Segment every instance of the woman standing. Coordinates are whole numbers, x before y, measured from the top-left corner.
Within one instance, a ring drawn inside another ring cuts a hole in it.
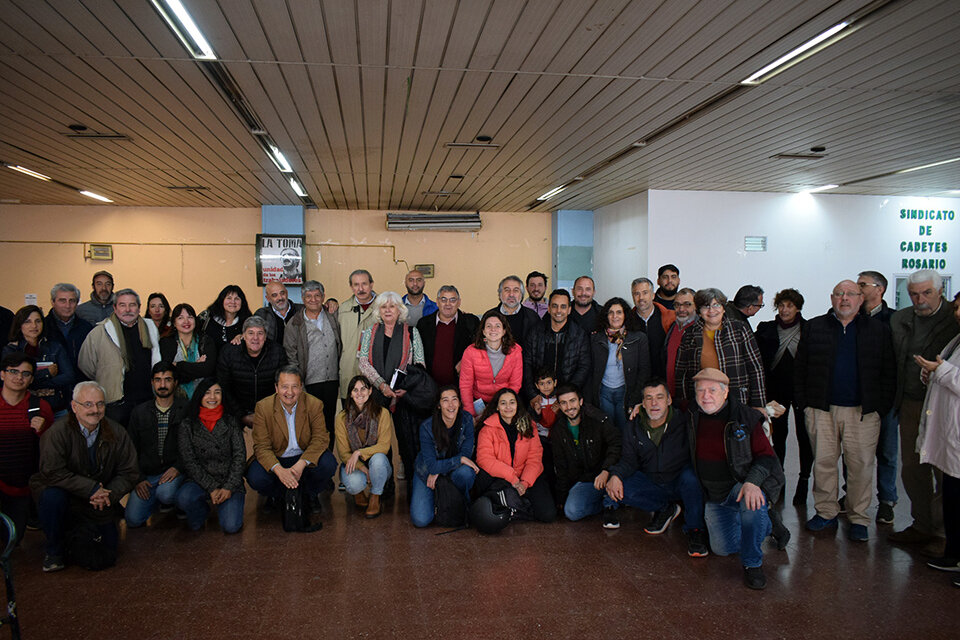
[[[933,362],[915,354],[914,359],[921,368],[921,378],[928,386],[919,426],[919,439],[920,463],[930,464],[943,472],[942,492],[944,524],[946,543],[943,557],[928,561],[929,567],[954,573],[953,585],[960,587],[960,334],[952,339]],[[960,324],[960,293],[953,300],[955,318]]]
[[[420,425],[420,450],[415,463],[415,476],[412,483],[412,494],[410,513],[413,524],[418,527],[425,527],[433,521],[435,514],[435,493],[437,481],[450,481],[464,496],[464,505],[469,505],[469,494],[479,469],[472,459],[474,448],[474,422],[470,414],[461,409],[460,399],[454,386],[450,385],[441,388],[439,401],[433,416]]]
[[[203,330],[204,335],[209,337],[216,346],[228,343],[238,344],[244,321],[252,315],[244,293],[238,285],[228,285],[223,288],[214,302],[209,305],[205,311]]]
[[[755,335],[764,365],[770,398],[785,407],[786,411],[780,416],[772,419],[772,433],[774,449],[783,466],[788,432],[788,412],[793,407],[800,466],[799,480],[793,499],[794,506],[806,504],[809,480],[814,459],[811,444],[806,430],[803,410],[793,402],[793,378],[794,364],[802,328],[806,321],[801,314],[805,298],[795,289],[784,289],[776,294],[775,303],[777,314],[775,320],[759,323]]]
[[[556,518],[556,507],[543,474],[542,445],[531,420],[520,403],[516,392],[507,387],[496,392],[482,415],[482,423],[477,442],[477,464],[480,469],[474,485],[474,495],[479,496],[500,490],[513,491],[520,497],[529,500],[532,515],[537,521],[550,522]]]
[[[496,308],[485,313],[481,320],[474,343],[465,349],[461,361],[459,386],[463,409],[474,417],[478,417],[497,390],[508,387],[518,393],[522,384],[523,372],[522,348],[514,340],[510,327],[505,318]]]
[[[590,387],[583,392],[588,402],[598,407],[613,419],[614,423],[622,432],[639,411],[642,398],[640,387],[652,374],[647,336],[637,327],[637,315],[631,312],[628,303],[622,298],[616,297],[606,301],[598,315],[599,331],[590,335],[593,367]]]
[[[348,385],[348,399],[345,407],[336,417],[335,434],[338,457],[341,461],[340,476],[347,493],[354,496],[355,504],[361,508],[366,507],[366,518],[377,518],[382,511],[381,498],[385,484],[392,474],[392,467],[388,456],[393,438],[393,423],[389,412],[383,409],[373,396],[372,384],[363,376],[355,376]],[[370,495],[368,500],[364,492],[370,484]]]
[[[214,378],[205,378],[197,387],[186,418],[180,425],[178,435],[179,454],[184,476],[184,480],[176,499],[178,507],[185,512],[188,527],[196,532],[203,526],[211,509],[210,504],[216,505],[221,528],[224,533],[235,533],[242,528],[245,493],[243,475],[246,459],[246,453],[242,427],[236,419],[224,412],[221,387]]]
[[[48,403],[55,414],[62,415],[69,404],[76,373],[65,349],[60,343],[47,339],[43,334],[44,325],[42,312],[37,305],[27,305],[18,310],[14,317],[9,336],[10,342],[2,349],[2,355],[17,352],[22,352],[36,360],[36,369],[29,387],[31,394],[44,400]]]
[[[182,303],[174,307],[172,315],[175,333],[160,339],[159,346],[162,360],[173,364],[180,388],[189,400],[192,396],[199,380],[214,374],[217,360],[215,347],[210,339],[196,333],[196,312],[190,304]]]
[[[169,304],[164,294],[159,292],[155,292],[150,294],[147,300],[147,307],[144,318],[153,321],[158,330],[159,337],[163,338],[172,334],[173,328],[170,321],[171,317]]]

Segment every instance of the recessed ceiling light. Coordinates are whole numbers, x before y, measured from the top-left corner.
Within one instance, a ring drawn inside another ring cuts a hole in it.
[[[839,185],[835,184],[831,184],[808,189],[804,189],[799,193],[816,193],[833,189],[838,188]]]
[[[307,196],[307,194],[300,184],[295,178],[292,177],[288,180],[291,187],[298,196],[302,198]]]
[[[216,60],[217,57],[212,48],[180,0],[151,0],[157,10],[194,58],[200,60]]]
[[[543,194],[536,199],[539,201],[544,201],[550,198],[564,190],[568,185],[561,185]]]
[[[268,145],[270,153],[270,157],[281,172],[289,173],[294,171],[282,152],[274,145]]]
[[[479,142],[491,142],[493,138],[491,136],[487,135],[480,135],[476,136],[475,140]]]
[[[827,147],[823,146],[818,146],[810,147],[810,151],[816,153],[821,153],[825,151]]]
[[[68,128],[76,132],[81,132],[85,131],[89,128],[88,127],[82,124],[69,124]]]
[[[960,157],[946,160],[906,169],[895,172],[895,173],[900,174],[912,172],[925,169],[943,165],[952,163],[960,161]]]
[[[80,190],[79,192],[83,195],[93,199],[108,203],[112,203],[113,201],[106,197],[87,190]]]
[[[744,80],[739,84],[748,85],[759,85],[799,62],[839,40],[840,36],[829,42],[824,42],[838,34],[849,26],[849,22],[840,22],[762,68]]]
[[[8,168],[26,175],[42,180],[46,181],[50,181],[52,179],[50,177],[32,170],[26,168],[18,165],[9,165],[8,163],[7,168]]]

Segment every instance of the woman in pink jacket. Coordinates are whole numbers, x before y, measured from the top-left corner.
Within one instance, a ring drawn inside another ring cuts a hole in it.
[[[475,496],[480,496],[503,490],[514,492],[529,503],[529,511],[536,520],[549,523],[556,518],[556,506],[543,473],[542,446],[533,424],[519,400],[516,392],[508,387],[496,392],[481,417],[482,425],[478,435],[476,458],[479,469],[474,485]]]
[[[476,418],[499,389],[509,388],[518,393],[522,383],[523,371],[522,349],[514,340],[509,325],[504,317],[497,309],[486,312],[481,320],[474,344],[466,348],[462,356],[460,374],[460,393],[463,408]]]

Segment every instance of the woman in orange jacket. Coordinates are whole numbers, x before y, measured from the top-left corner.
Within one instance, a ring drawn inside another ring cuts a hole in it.
[[[496,392],[481,417],[482,426],[478,435],[476,460],[480,470],[473,486],[477,496],[500,491],[514,492],[523,500],[529,503],[529,512],[537,521],[550,522],[556,518],[556,506],[543,473],[542,446],[535,430],[515,391],[504,387]]]

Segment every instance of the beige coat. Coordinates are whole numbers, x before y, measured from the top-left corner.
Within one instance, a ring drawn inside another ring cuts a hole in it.
[[[113,325],[108,318],[97,324],[84,341],[78,356],[78,366],[87,377],[101,385],[105,391],[105,402],[110,403],[123,399],[123,384],[126,371],[121,354],[119,338]],[[161,360],[157,327],[152,321],[146,323],[142,317],[137,322],[144,322],[152,343],[151,366]]]
[[[338,317],[342,348],[339,371],[340,387],[340,398],[346,398],[349,381],[355,376],[360,374],[358,359],[358,351],[362,332],[372,327],[374,323],[372,315],[373,309],[372,303],[366,310],[359,314],[354,309],[358,304],[355,297],[352,297],[339,306]]]

